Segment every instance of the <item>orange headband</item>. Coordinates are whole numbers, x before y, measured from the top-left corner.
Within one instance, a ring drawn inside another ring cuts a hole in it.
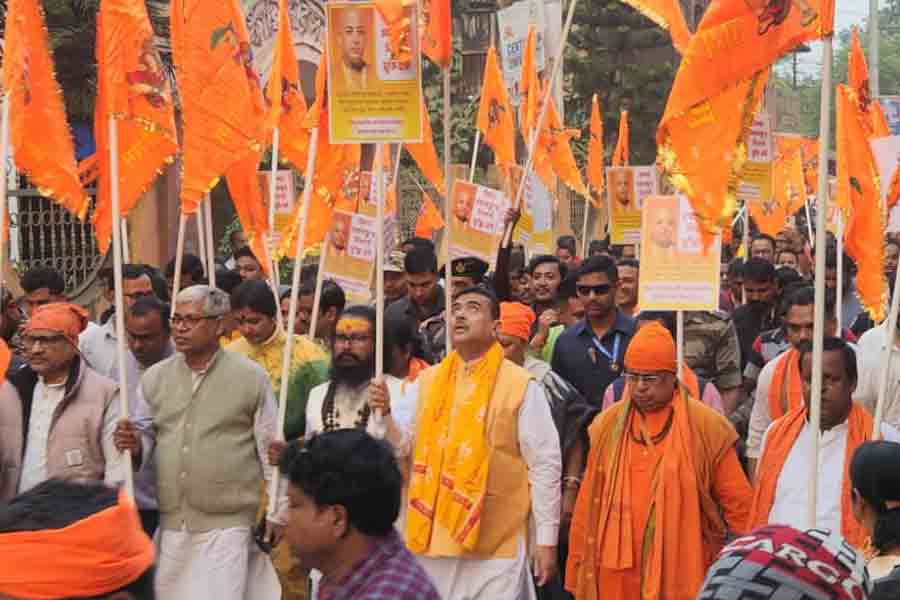
[[[155,556],[154,546],[141,527],[136,508],[121,490],[117,504],[61,529],[17,532],[0,534],[0,551],[6,558],[0,561],[0,594],[28,600],[51,600],[66,597],[91,597],[116,591],[133,582],[153,564]]]

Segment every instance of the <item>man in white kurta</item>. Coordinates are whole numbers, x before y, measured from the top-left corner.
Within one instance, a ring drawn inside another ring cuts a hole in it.
[[[871,329],[862,335],[857,346],[857,355],[859,360],[860,380],[854,398],[871,413],[875,412],[886,346],[886,336],[887,322]],[[900,427],[900,347],[898,347],[900,336],[895,332],[891,346],[884,410],[884,421],[895,427]]]
[[[417,401],[416,421],[413,426],[413,451],[405,530],[407,544],[418,557],[444,598],[499,600],[535,597],[534,584],[545,585],[556,572],[556,547],[559,530],[561,453],[548,402],[542,387],[522,368],[507,360],[493,336],[500,309],[491,293],[482,288],[471,288],[456,295],[450,309],[453,352],[438,365],[424,372],[406,394]],[[464,506],[463,519],[456,524],[443,516],[457,504]],[[481,475],[482,483],[472,487],[468,483]],[[487,474],[480,473],[478,465],[487,465]]]

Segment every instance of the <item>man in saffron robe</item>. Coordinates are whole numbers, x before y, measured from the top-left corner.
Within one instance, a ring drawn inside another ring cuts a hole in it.
[[[703,581],[706,571],[723,545],[726,531],[743,532],[752,492],[738,460],[734,445],[739,437],[727,419],[698,400],[697,384],[686,386],[677,380],[676,348],[671,335],[659,322],[642,327],[631,341],[625,355],[626,386],[622,400],[600,414],[589,428],[591,450],[571,526],[570,551],[566,569],[566,588],[580,600],[607,598],[693,600]]]
[[[816,528],[839,531],[851,545],[862,549],[866,536],[864,528],[852,515],[851,485],[848,470],[854,450],[872,436],[873,419],[862,406],[851,401],[858,379],[855,351],[840,338],[826,338],[823,345],[820,438],[818,459],[820,475],[817,482]],[[749,531],[766,523],[790,525],[796,527],[806,525],[811,431],[808,422],[808,407],[810,402],[812,367],[812,345],[808,342],[798,350],[804,402],[772,423],[763,439],[761,456],[755,479],[753,502],[747,527]],[[887,441],[900,441],[900,432],[883,422],[880,430]]]

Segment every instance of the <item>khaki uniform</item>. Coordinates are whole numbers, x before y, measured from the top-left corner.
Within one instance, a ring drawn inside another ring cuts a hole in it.
[[[730,389],[740,386],[742,382],[739,340],[735,328],[729,315],[721,311],[692,311],[686,313],[684,318],[685,360],[697,375],[712,382],[719,391]]]

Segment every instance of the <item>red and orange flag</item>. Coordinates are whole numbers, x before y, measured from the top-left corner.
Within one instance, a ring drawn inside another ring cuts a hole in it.
[[[628,4],[639,11],[662,28],[669,31],[675,48],[682,54],[687,50],[691,35],[684,18],[679,0],[623,0]]]
[[[518,111],[519,126],[526,144],[530,143],[531,134],[536,125],[540,100],[540,84],[537,72],[535,55],[536,41],[535,26],[530,24],[523,54],[520,81],[519,86],[520,96],[519,113]]]
[[[445,187],[444,174],[434,144],[429,114],[423,98],[422,115],[423,120],[422,141],[418,143],[405,144],[404,146],[415,161],[423,175],[438,191],[440,195],[445,195]]]
[[[587,175],[590,188],[590,198],[595,207],[602,208],[602,197],[605,186],[605,162],[603,122],[600,110],[598,96],[594,94],[592,100],[592,105],[590,127],[590,137],[588,146]]]
[[[453,51],[452,40],[452,23],[451,0],[424,0],[421,4],[423,29],[421,38],[422,51],[430,60],[443,69],[449,68],[452,58]]]
[[[481,131],[484,141],[493,151],[495,155],[495,162],[499,165],[509,165],[515,163],[515,128],[513,115],[494,46],[489,48],[486,60],[479,110],[477,118],[477,127]]]
[[[834,11],[833,0],[776,1],[766,4],[728,0],[713,0],[692,38],[678,70],[657,135],[659,160],[676,189],[688,197],[700,224],[704,242],[708,244],[720,229],[729,226],[735,208],[738,179],[746,158],[746,140],[753,116],[760,105],[770,66],[783,55],[804,42],[830,35],[833,30]]]
[[[434,232],[444,227],[445,223],[442,216],[427,193],[423,191],[420,211],[415,224],[415,236],[427,239],[432,239]]]
[[[36,0],[9,0],[7,4],[4,45],[3,79],[2,86],[9,96],[10,108],[10,143],[17,167],[24,171],[41,194],[50,198],[83,220],[90,202],[80,183],[73,141],[66,117],[62,94],[55,77],[43,13]]]
[[[259,78],[253,67],[250,42],[239,0],[212,2],[201,0],[180,0],[171,4],[171,37],[183,118],[183,168],[181,188],[182,212],[193,214],[205,195],[230,168],[247,157],[248,153],[260,151],[265,140],[265,106]]]
[[[99,251],[106,253],[111,238],[112,218],[109,118],[117,120],[118,183],[120,215],[126,216],[164,167],[172,161],[178,149],[172,92],[164,66],[153,43],[154,35],[145,5],[127,0],[100,0],[97,41],[98,87],[94,127],[97,144],[98,179],[97,198],[93,220]]]
[[[613,153],[611,161],[611,166],[615,167],[628,166],[630,159],[630,149],[629,114],[627,110],[622,110],[620,114],[618,137]]]
[[[267,123],[270,133],[277,127],[279,131],[279,154],[281,159],[289,163],[300,172],[305,172],[309,146],[310,130],[303,126],[307,110],[306,102],[301,87],[297,60],[294,45],[287,0],[279,0],[279,26],[275,47],[273,64],[269,79],[265,89],[265,99],[268,110]]]
[[[871,148],[867,131],[871,116],[850,86],[838,85],[836,97],[837,129],[837,194],[839,202],[846,206],[847,222],[844,234],[846,252],[857,263],[856,287],[862,306],[876,323],[884,320],[888,286],[884,274],[884,245],[880,242],[884,235],[884,208],[881,198],[877,173],[877,166]]]

